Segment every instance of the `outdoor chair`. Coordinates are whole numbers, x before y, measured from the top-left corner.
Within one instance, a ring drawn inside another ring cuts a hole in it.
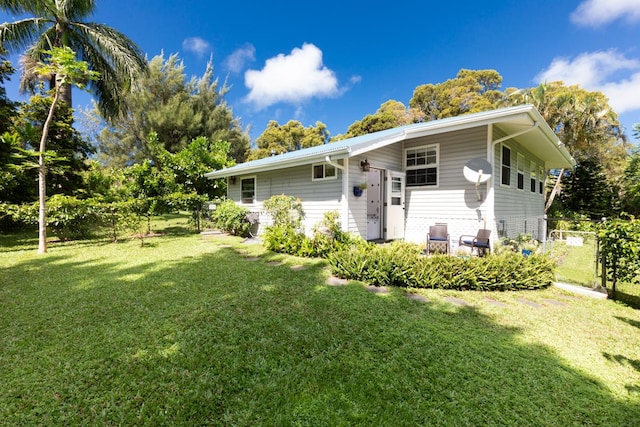
[[[427,246],[426,251],[428,255],[432,252],[443,252],[447,254],[450,252],[450,236],[447,229],[447,224],[437,224],[433,226],[429,226],[429,231],[427,234]]]
[[[490,242],[490,236],[491,230],[485,229],[479,229],[476,236],[465,235],[460,236],[459,243],[459,247],[464,247],[462,246],[470,247],[473,255],[474,248],[479,256],[483,256],[491,251]]]

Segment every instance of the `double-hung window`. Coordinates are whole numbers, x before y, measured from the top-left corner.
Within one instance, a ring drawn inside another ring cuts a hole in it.
[[[510,186],[511,170],[511,151],[509,147],[502,145],[501,156],[501,184],[506,186]]]
[[[256,177],[250,177],[248,178],[244,178],[240,180],[241,188],[241,202],[244,204],[251,204],[255,202],[256,190]]]
[[[517,156],[517,187],[519,190],[523,190],[524,188],[525,164],[525,158],[523,154],[518,153]]]
[[[312,180],[315,181],[320,180],[337,179],[337,172],[335,166],[324,163],[316,164],[312,165]]]
[[[439,148],[437,144],[407,149],[405,151],[405,160],[406,186],[438,186],[438,180]]]
[[[531,162],[530,165],[530,191],[534,194],[537,190],[537,173],[538,169],[537,165],[533,162]]]

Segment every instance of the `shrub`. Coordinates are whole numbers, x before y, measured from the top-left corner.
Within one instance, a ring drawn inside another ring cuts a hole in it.
[[[272,217],[273,225],[276,226],[280,226],[289,227],[297,231],[300,231],[301,226],[304,215],[300,199],[282,194],[272,196],[263,202],[263,209]]]
[[[346,278],[379,285],[389,285],[422,288],[434,288],[464,290],[498,290],[535,289],[547,287],[554,281],[554,263],[544,255],[532,255],[527,257],[511,252],[484,257],[456,257],[445,255],[437,255],[426,257],[420,255],[420,248],[414,245],[403,243],[394,243],[386,246],[370,244],[350,247],[331,253],[328,258],[333,274]]]
[[[225,200],[217,206],[212,215],[212,220],[215,226],[219,229],[234,235],[245,237],[249,235],[250,223],[247,221],[246,216],[250,211],[244,207],[238,205],[232,200]]]
[[[607,221],[601,224],[598,234],[601,244],[601,261],[604,260],[604,264],[609,278],[612,282],[612,287],[614,294],[617,281],[626,281],[640,283],[640,221],[632,217],[628,221],[622,220],[615,220]]]

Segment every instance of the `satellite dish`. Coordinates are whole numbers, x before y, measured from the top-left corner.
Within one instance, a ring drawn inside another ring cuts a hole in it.
[[[463,173],[466,180],[475,184],[483,183],[487,181],[491,178],[492,167],[490,163],[486,160],[482,158],[476,158],[467,162],[463,169]]]
[[[483,158],[474,158],[466,163],[463,169],[463,174],[466,180],[475,184],[478,201],[483,200],[479,189],[479,185],[487,181],[491,178],[492,166],[488,161]]]

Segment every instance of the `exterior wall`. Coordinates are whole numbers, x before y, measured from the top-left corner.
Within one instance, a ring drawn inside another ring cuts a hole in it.
[[[497,231],[498,237],[507,237],[514,238],[521,234],[527,233],[538,239],[542,239],[541,233],[544,214],[545,192],[540,193],[540,183],[544,184],[544,176],[540,176],[540,172],[536,170],[536,190],[532,193],[530,184],[531,176],[531,162],[535,163],[537,169],[543,168],[544,163],[515,141],[508,140],[504,142],[496,144],[493,151],[495,170],[493,182],[495,214],[495,227]],[[511,150],[511,161],[510,186],[502,185],[502,169],[501,165],[502,151],[502,145],[508,146]],[[518,154],[524,155],[524,189],[517,189],[517,162]],[[494,140],[504,135],[496,134]]]
[[[393,144],[382,148],[371,151],[363,155],[349,159],[349,173],[348,196],[349,211],[348,222],[348,231],[358,234],[364,238],[367,236],[367,196],[366,191],[359,197],[354,196],[353,187],[366,181],[366,173],[361,170],[360,162],[366,159],[373,169],[402,171],[402,153],[401,144]]]
[[[305,165],[287,169],[283,169],[260,173],[256,175],[238,176],[234,185],[229,185],[227,193],[228,197],[252,211],[260,213],[258,234],[262,232],[265,226],[271,224],[271,218],[262,211],[262,202],[268,199],[273,195],[283,194],[293,196],[301,200],[305,214],[303,224],[307,233],[311,233],[314,225],[323,219],[324,212],[334,210],[341,211],[342,171],[337,170],[337,178],[333,179],[317,181],[312,181],[312,165]],[[240,183],[242,179],[251,176],[256,176],[256,202],[252,204],[244,204],[240,202]]]
[[[477,157],[486,158],[487,136],[487,127],[479,127],[470,129],[420,138],[405,142],[403,149],[413,148],[425,145],[439,144],[438,186],[406,187],[406,221],[405,240],[421,244],[425,244],[428,227],[437,223],[447,223],[453,251],[461,235],[475,235],[479,228],[485,228],[487,209],[486,203],[487,185],[481,183],[480,188],[483,200],[477,201],[476,185],[465,180],[462,170],[468,161]]]

